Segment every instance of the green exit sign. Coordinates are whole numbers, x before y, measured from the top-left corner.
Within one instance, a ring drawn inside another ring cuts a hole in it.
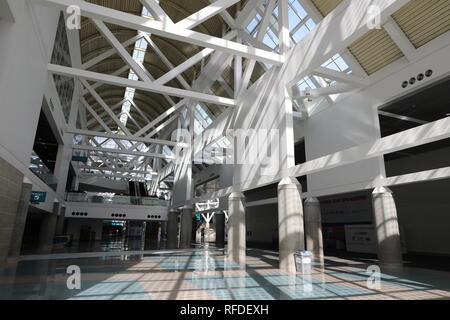
[[[31,193],[30,200],[31,203],[36,203],[34,204],[42,203],[46,201],[46,197],[47,193],[45,192],[32,191]]]
[[[88,161],[88,157],[78,156],[72,156],[72,161],[76,162],[80,162],[85,163]]]

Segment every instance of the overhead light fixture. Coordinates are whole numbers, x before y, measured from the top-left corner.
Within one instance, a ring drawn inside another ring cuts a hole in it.
[[[306,89],[305,87],[305,96],[307,96],[307,102],[312,102],[311,94],[311,90],[308,86]]]

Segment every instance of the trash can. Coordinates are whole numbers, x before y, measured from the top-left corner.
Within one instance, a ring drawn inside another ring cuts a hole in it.
[[[296,251],[294,255],[295,255],[295,259],[297,272],[302,273],[300,274],[310,275],[312,271],[313,256],[312,252],[308,251]]]

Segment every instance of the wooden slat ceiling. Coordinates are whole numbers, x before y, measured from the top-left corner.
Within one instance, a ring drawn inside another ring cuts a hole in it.
[[[414,46],[418,48],[450,30],[450,0],[412,0],[393,15],[393,18]],[[350,51],[363,68],[369,75],[385,67],[391,63],[404,56],[396,44],[384,29],[376,29],[370,31],[352,44],[349,48]],[[311,0],[321,14],[325,16],[335,9],[343,0]]]
[[[311,0],[312,2],[318,10],[324,17],[326,16],[338,6],[343,0]]]
[[[404,56],[400,49],[390,37],[384,29],[373,29],[352,44],[349,48],[350,51],[361,65],[368,75],[370,75],[400,58]]]
[[[102,36],[89,19],[83,18],[80,33],[80,42],[83,64],[112,48]],[[197,53],[203,48],[194,45],[151,35],[153,40],[173,65],[177,66]],[[161,0],[160,5],[173,21],[177,22],[211,4],[209,0]],[[171,107],[168,101],[160,94],[144,92],[137,90],[135,94],[135,102],[151,121],[166,110]],[[140,16],[142,11],[142,3],[138,0],[85,0],[88,2]],[[169,71],[166,66],[149,46],[144,61],[144,65],[154,78],[158,78]],[[228,29],[221,16],[217,15],[192,30],[219,37]],[[125,94],[125,88],[120,88],[108,85],[103,85],[96,90],[99,94],[111,107],[120,102]],[[124,61],[116,54],[89,69],[91,71],[109,74],[126,65]],[[107,24],[108,27],[121,43],[137,34],[137,30],[133,30],[115,25]],[[201,62],[181,74],[190,85],[197,78],[201,70]],[[86,95],[86,99],[98,114],[103,113],[103,109],[90,95]],[[130,113],[141,126],[145,126],[146,122],[132,107]],[[223,111],[223,107],[207,104],[208,107],[213,115],[217,116]],[[236,15],[237,8],[245,6],[245,0],[227,9],[232,16]],[[176,78],[166,85],[178,88],[184,88]],[[229,96],[223,89],[216,87],[214,93],[223,96]],[[127,125],[131,132],[136,132],[139,128],[129,121]],[[118,129],[116,125],[111,122],[110,126],[111,130]],[[134,44],[126,48],[131,55]],[[119,76],[128,77],[128,71]],[[178,102],[180,98],[172,97],[174,101]],[[104,116],[103,120],[107,121],[109,116]],[[230,73],[223,76],[231,77]],[[88,114],[88,120],[93,118]],[[230,78],[225,80],[229,82]]]
[[[450,0],[413,0],[392,15],[394,19],[415,47],[418,48],[422,46],[441,35],[450,30]]]

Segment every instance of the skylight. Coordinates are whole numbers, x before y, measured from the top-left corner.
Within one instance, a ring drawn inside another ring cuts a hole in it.
[[[127,87],[125,93],[124,98],[128,100],[124,102],[122,106],[120,121],[126,126],[128,120],[130,116],[129,115],[131,107],[131,103],[134,99],[136,89]],[[132,56],[133,60],[137,62],[138,64],[143,65],[145,57],[145,54],[147,50],[148,44],[145,39],[142,38],[136,42]],[[133,80],[139,80],[137,75],[130,68],[128,79]],[[152,16],[145,7],[143,7],[142,14],[143,17],[149,18]]]
[[[292,43],[296,43],[305,37],[316,25],[316,24],[303,7],[298,0],[289,0],[289,29]],[[275,7],[270,20],[269,26],[264,37],[262,42],[269,47],[275,50],[278,48],[278,7]],[[263,8],[258,8],[255,17],[252,19],[247,27],[247,31],[254,37],[256,37],[267,5],[263,5]]]

